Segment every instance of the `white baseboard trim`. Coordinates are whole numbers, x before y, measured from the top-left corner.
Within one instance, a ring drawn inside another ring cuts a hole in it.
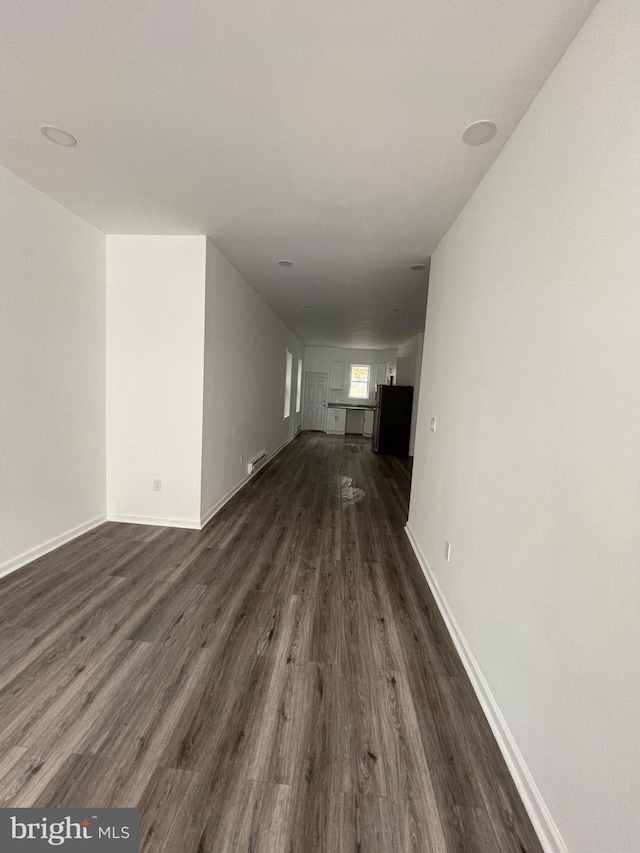
[[[129,515],[113,513],[108,513],[106,521],[125,523],[130,523],[144,525],[170,527],[190,529],[200,529],[201,525],[199,519],[182,519]]]
[[[212,518],[246,485],[248,481],[252,479],[258,472],[257,470],[254,474],[248,474],[235,486],[205,513],[203,515],[201,521],[201,529],[205,527]],[[265,466],[264,465],[258,470],[262,470]]]
[[[104,514],[95,517],[60,534],[0,564],[0,577],[10,574],[23,566],[63,545],[102,524],[108,519]]]
[[[570,853],[549,811],[493,695],[428,562],[408,523],[405,531],[436,602],[485,715],[515,783],[518,791],[545,853]]]
[[[213,517],[254,477],[261,471],[265,469],[278,454],[300,434],[298,430],[280,446],[277,450],[270,454],[266,462],[257,469],[254,473],[246,475],[243,479],[221,498],[206,512],[202,516],[200,528],[204,528]]]

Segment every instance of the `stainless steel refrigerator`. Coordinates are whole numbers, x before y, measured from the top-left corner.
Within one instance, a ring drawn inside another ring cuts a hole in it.
[[[413,397],[413,386],[376,385],[376,390],[372,442],[372,448],[374,452],[401,456],[408,455],[411,424]]]

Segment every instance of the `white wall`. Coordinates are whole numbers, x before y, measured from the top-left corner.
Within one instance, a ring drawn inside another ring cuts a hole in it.
[[[211,241],[207,241],[206,284],[206,331],[204,385],[204,416],[202,454],[202,516],[206,521],[221,502],[246,476],[248,459],[265,448],[272,454],[294,435],[297,426],[301,421],[301,413],[296,413],[297,361],[304,353],[299,341],[224,257]],[[293,355],[290,418],[284,419],[284,397],[287,348]]]
[[[633,853],[640,848],[640,681],[637,676],[640,657],[640,252],[640,6],[636,0],[602,0],[433,257],[409,524],[570,852],[579,853]],[[444,539],[452,541],[452,562],[443,561]],[[437,434],[429,433],[429,416],[438,416]]]
[[[0,519],[0,573],[21,565],[101,517],[105,511],[105,371],[104,367],[105,321],[104,235],[0,166]]]
[[[107,236],[107,440],[108,510],[109,518],[199,527],[200,520],[206,240],[203,236],[113,236]],[[161,492],[152,491],[153,479],[162,480]]]
[[[345,375],[344,388],[340,390],[328,390],[328,402],[349,403],[355,402],[349,399],[349,369],[351,364],[371,365],[372,375],[371,390],[369,402],[372,402],[375,392],[375,365],[379,363],[386,363],[396,359],[398,349],[382,350],[374,350],[339,348],[306,347],[304,358],[304,372],[324,372],[329,378],[331,362],[336,361],[345,363]]]
[[[410,385],[414,387],[409,453],[410,457],[414,455],[416,425],[418,412],[424,338],[424,333],[420,333],[403,344],[398,349],[398,362],[397,385]]]

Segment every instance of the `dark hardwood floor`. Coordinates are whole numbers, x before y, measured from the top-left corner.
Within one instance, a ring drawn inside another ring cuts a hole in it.
[[[201,532],[107,523],[0,581],[0,806],[140,806],[141,850],[150,853],[405,853],[540,853],[541,849],[404,534],[410,477],[407,461],[373,455],[364,440],[303,433],[264,469]]]

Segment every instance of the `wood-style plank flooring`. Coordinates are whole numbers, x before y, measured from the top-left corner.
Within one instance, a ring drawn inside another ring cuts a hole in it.
[[[411,475],[407,461],[374,455],[361,438],[302,434],[266,467],[201,532],[107,523],[0,581],[0,806],[140,806],[141,852],[164,853],[540,853],[541,849],[404,534]]]

